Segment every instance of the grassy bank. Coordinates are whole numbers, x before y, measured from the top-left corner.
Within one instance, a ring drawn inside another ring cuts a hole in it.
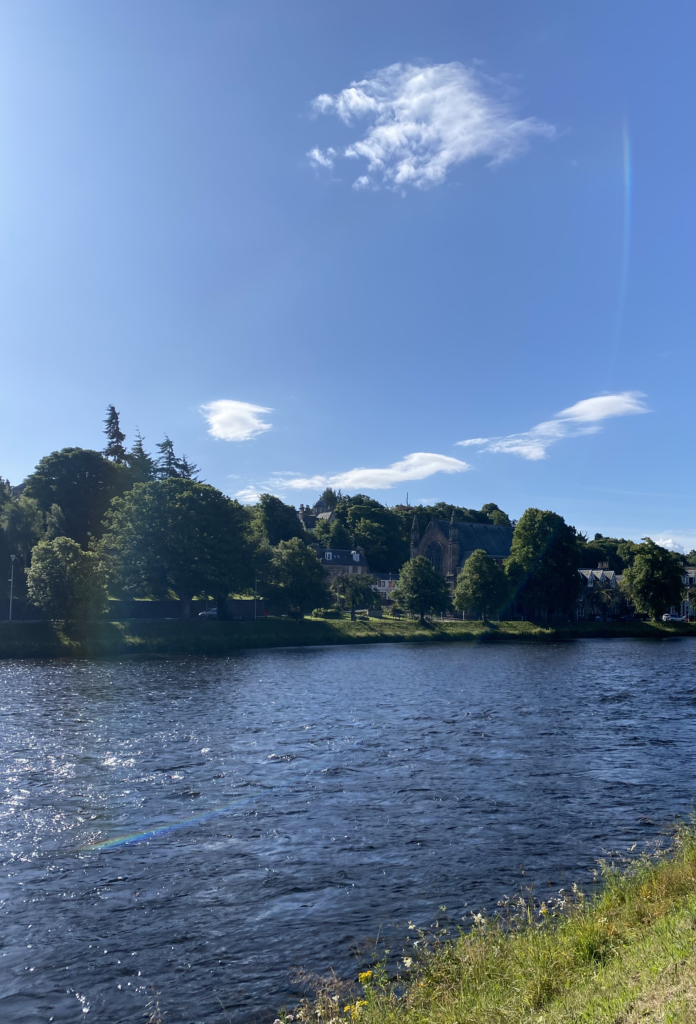
[[[511,921],[476,919],[471,932],[442,940],[402,960],[402,977],[389,979],[380,965],[359,975],[360,988],[327,981],[314,1001],[305,1003],[294,1017],[326,1024],[359,1018],[361,1024],[531,1024],[634,1024],[652,1022],[691,1024],[696,1020],[696,844],[693,830],[683,829],[671,853],[656,860],[640,860],[623,873],[607,872],[602,890],[590,900],[575,892],[565,904],[527,906]]]
[[[67,657],[112,657],[133,654],[156,655],[197,655],[222,656],[241,649],[392,642],[440,642],[445,641],[504,642],[524,640],[548,641],[595,637],[641,637],[661,639],[680,636],[696,636],[696,624],[668,623],[581,623],[549,628],[526,622],[485,623],[466,621],[435,622],[422,625],[418,621],[378,620],[308,620],[270,619],[256,622],[218,622],[206,620],[131,620],[124,622],[99,622],[88,627],[68,629],[49,622],[25,623],[0,623],[0,658]]]

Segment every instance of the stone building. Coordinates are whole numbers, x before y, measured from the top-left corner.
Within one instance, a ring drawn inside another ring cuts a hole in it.
[[[477,549],[482,549],[502,566],[504,559],[510,554],[513,532],[512,527],[455,521],[454,513],[449,522],[432,518],[421,537],[417,516],[414,516],[411,532],[410,557],[425,556],[435,568],[453,585],[460,570],[469,556]]]
[[[321,561],[328,575],[333,576],[344,574],[369,574],[369,568],[366,558],[364,548],[359,546],[352,550],[348,549],[324,548],[317,545],[309,545]]]
[[[318,521],[324,520],[330,523],[335,520],[335,514],[321,498],[312,506],[301,504],[297,513],[301,523],[306,530],[314,529]]]

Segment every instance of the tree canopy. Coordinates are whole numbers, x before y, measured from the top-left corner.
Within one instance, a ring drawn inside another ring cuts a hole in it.
[[[309,548],[297,536],[287,540],[281,540],[272,551],[262,583],[262,590],[276,607],[283,609],[298,617],[307,613],[317,607],[323,607],[329,603],[329,596],[326,575],[322,564],[313,551]]]
[[[57,504],[62,512],[65,534],[86,549],[90,539],[101,536],[103,519],[112,499],[123,494],[132,483],[127,468],[107,459],[99,452],[78,448],[66,448],[42,458],[34,472],[27,478],[23,492],[25,496],[36,500],[41,511],[49,512],[52,506]]]
[[[27,570],[27,590],[32,603],[54,619],[77,620],[94,618],[104,610],[107,600],[106,579],[103,567],[97,554],[91,551],[85,551],[73,540],[67,537],[58,537],[52,540],[41,540],[33,550],[31,567]]]
[[[471,610],[485,619],[498,615],[505,606],[508,598],[508,582],[504,572],[493,558],[481,549],[477,549],[469,556],[458,576],[454,594],[454,606],[462,611]]]
[[[660,546],[649,538],[644,538],[643,543],[639,545],[632,566],[624,572],[624,584],[638,611],[650,614],[653,619],[657,619],[672,606],[678,606],[685,590],[682,581],[683,572],[679,555]]]
[[[521,606],[526,617],[533,617],[541,613],[572,616],[581,584],[577,570],[581,565],[581,553],[575,528],[567,525],[562,517],[552,512],[531,508],[526,510],[515,527],[510,556],[506,559],[505,568],[515,604]]]
[[[184,479],[170,479],[135,485],[123,498],[115,500],[106,518],[106,530],[101,545],[112,579],[126,592],[138,596],[165,597],[171,589],[181,600],[182,617],[190,616],[190,602],[194,596],[226,597],[230,592],[245,589],[253,584],[252,552],[248,536],[248,514],[245,508],[210,485]]]
[[[285,541],[295,538],[303,538],[305,532],[294,507],[286,504],[279,498],[270,494],[262,494],[252,511],[252,522],[254,530],[259,537],[267,541],[270,545],[275,546],[281,541]]]
[[[425,614],[433,612],[437,613],[446,611],[451,606],[449,588],[446,581],[433,567],[430,561],[421,555],[405,563],[401,570],[396,595],[396,602],[402,610],[419,615],[422,623]]]
[[[379,595],[372,587],[378,583],[376,578],[367,574],[340,573],[332,577],[330,584],[330,589],[343,604],[349,607],[351,615],[351,620],[355,620],[355,608],[375,608],[381,604]]]

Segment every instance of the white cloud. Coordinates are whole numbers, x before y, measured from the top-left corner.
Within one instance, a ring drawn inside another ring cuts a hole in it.
[[[556,414],[554,419],[540,423],[526,432],[499,437],[469,439],[457,443],[461,446],[477,446],[481,452],[516,454],[529,460],[544,459],[550,445],[563,438],[595,433],[601,430],[600,422],[609,418],[650,412],[641,400],[645,396],[638,392],[625,392],[615,394],[599,396],[583,400]]]
[[[313,166],[318,167],[332,168],[334,165],[334,159],[337,154],[335,149],[330,147],[323,153],[319,148],[315,147],[307,154]]]
[[[270,429],[272,424],[263,421],[261,414],[270,413],[271,409],[244,402],[233,400],[221,399],[203,405],[200,410],[208,422],[208,433],[215,438],[230,441],[243,441],[251,439]]]
[[[276,486],[294,489],[316,489],[330,487],[354,491],[362,488],[375,489],[388,489],[397,484],[424,479],[438,472],[453,473],[463,472],[470,469],[469,464],[448,456],[430,453],[413,453],[385,468],[358,468],[330,476],[296,477],[277,477]]]
[[[250,485],[236,492],[233,497],[238,499],[241,502],[245,504],[255,504],[259,499],[261,492],[254,487]]]
[[[501,164],[523,150],[533,136],[551,137],[555,128],[533,117],[517,119],[507,104],[487,94],[480,75],[458,62],[421,67],[408,64],[395,64],[380,70],[334,95],[322,94],[312,102],[316,113],[335,114],[350,126],[357,118],[366,117],[373,120],[364,137],[343,149],[343,157],[367,160],[369,175],[361,175],[353,187],[364,188],[379,181],[390,187],[410,185],[422,188],[443,183],[451,167],[477,157],[488,157],[491,165]],[[315,148],[308,155],[315,165],[332,166],[336,151],[331,148],[324,153]]]

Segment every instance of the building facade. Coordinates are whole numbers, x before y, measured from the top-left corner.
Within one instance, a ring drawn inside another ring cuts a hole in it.
[[[433,564],[434,568],[453,585],[459,572],[468,558],[474,550],[481,549],[491,556],[501,567],[505,558],[510,555],[513,533],[512,527],[455,521],[454,513],[449,522],[432,518],[421,536],[417,515],[414,517],[411,532],[410,557],[424,556]]]
[[[352,550],[348,549],[336,549],[324,548],[317,545],[309,545],[316,554],[328,575],[333,576],[350,573],[363,574],[369,574],[369,569],[364,550],[361,546]]]
[[[306,530],[314,529],[318,521],[334,522],[335,514],[321,498],[312,506],[301,504],[297,513],[301,523]]]

